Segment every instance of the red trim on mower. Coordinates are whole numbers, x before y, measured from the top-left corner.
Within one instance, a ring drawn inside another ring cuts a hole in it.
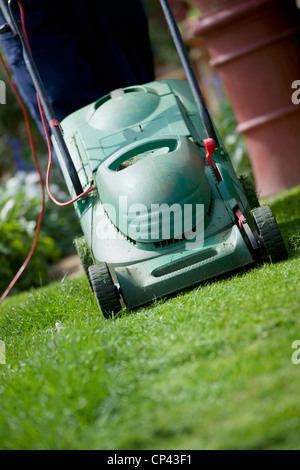
[[[213,170],[218,182],[220,182],[223,180],[219,171],[216,167],[212,160],[212,156],[214,155],[216,149],[216,145],[214,140],[212,138],[208,138],[208,139],[203,140],[204,145],[207,152],[206,157],[207,160],[209,165],[211,166]]]
[[[242,230],[244,228],[243,226],[243,222],[247,220],[246,219],[245,217],[239,208],[237,206],[234,211],[237,218],[238,220],[239,226]]]

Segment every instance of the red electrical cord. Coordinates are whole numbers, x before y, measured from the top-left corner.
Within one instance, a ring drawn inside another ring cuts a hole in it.
[[[52,194],[50,188],[50,172],[53,159],[52,148],[51,142],[44,115],[41,102],[39,97],[37,94],[37,97],[38,105],[42,121],[43,126],[45,133],[47,142],[49,158],[47,171],[46,178],[46,184],[47,192],[51,200],[57,205],[63,207],[63,206],[67,206],[75,202],[86,195],[92,191],[93,191],[97,188],[93,187],[91,188],[79,195],[75,198],[70,201],[62,203],[56,200],[54,196]]]
[[[3,58],[0,53],[0,61],[3,67],[10,86],[22,110],[26,126],[32,154],[34,159],[35,166],[39,176],[39,180],[42,194],[42,198],[41,207],[39,215],[34,239],[30,251],[21,267],[5,291],[0,298],[0,305],[11,291],[28,265],[35,251],[39,236],[45,207],[45,194],[43,181],[38,161],[33,137],[28,114],[25,106],[11,78],[10,73]],[[68,202],[62,203],[56,200],[52,194],[50,188],[50,172],[53,158],[51,142],[40,99],[37,93],[37,100],[43,126],[47,142],[49,158],[46,179],[46,186],[49,197],[57,206],[67,206],[72,204],[92,191],[96,189],[94,186]],[[20,10],[21,24],[22,30],[27,44],[30,51],[31,52],[30,44],[28,39],[25,24],[24,8],[19,0],[18,5]]]
[[[35,236],[33,242],[31,249],[26,259],[21,267],[3,294],[0,298],[0,305],[10,292],[26,268],[30,261],[35,250],[37,244],[42,222],[45,204],[45,195],[44,186],[40,169],[37,157],[32,133],[28,114],[24,104],[10,76],[10,73],[0,53],[0,60],[11,88],[22,110],[26,126],[31,149],[33,155],[35,166],[39,176],[39,180],[41,188],[42,196],[41,208],[38,219]]]

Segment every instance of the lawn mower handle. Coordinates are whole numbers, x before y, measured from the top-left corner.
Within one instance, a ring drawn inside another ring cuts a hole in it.
[[[185,72],[188,81],[196,104],[208,137],[214,140],[216,147],[219,147],[219,140],[200,88],[194,72],[191,65],[188,55],[173,13],[169,4],[168,0],[160,0],[161,5],[174,42]]]
[[[0,0],[0,7],[7,23],[14,38],[20,40],[22,45],[24,61],[37,93],[40,99],[47,121],[61,153],[77,196],[83,193],[83,189],[76,170],[63,137],[61,129],[59,125],[51,125],[52,122],[57,122],[56,116],[53,110],[33,59],[28,45],[25,38],[17,16],[15,7],[17,3],[17,0],[5,0]]]

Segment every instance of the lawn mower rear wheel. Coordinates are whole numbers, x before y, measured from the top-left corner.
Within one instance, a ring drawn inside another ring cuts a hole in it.
[[[117,288],[114,284],[110,273],[106,263],[104,262],[98,265],[93,265],[88,268],[89,275],[92,287],[99,307],[102,313],[105,318],[111,318],[117,314],[122,308]]]
[[[262,248],[261,253],[263,261],[274,263],[284,260],[288,258],[288,254],[285,246],[280,232],[275,218],[271,209],[269,206],[262,206],[255,209],[252,213],[258,230],[259,236],[259,240]]]

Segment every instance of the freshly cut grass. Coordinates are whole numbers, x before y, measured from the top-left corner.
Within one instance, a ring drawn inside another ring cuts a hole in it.
[[[292,343],[300,338],[299,307],[300,303],[299,252],[297,241],[300,234],[300,187],[268,201],[275,213],[290,253],[289,260],[273,265],[267,264],[200,286],[133,312],[124,312],[115,320],[103,321],[85,278],[55,284],[7,299],[0,308],[0,338],[6,345],[6,365],[0,365],[1,384],[0,449],[295,449],[300,449],[300,366],[292,363]]]

